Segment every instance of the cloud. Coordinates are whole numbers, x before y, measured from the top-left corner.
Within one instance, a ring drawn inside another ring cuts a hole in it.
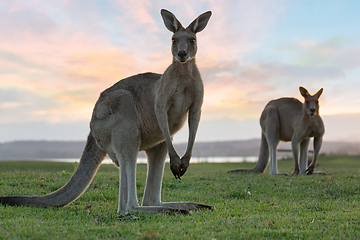
[[[134,74],[140,71],[135,59],[124,50],[116,48],[105,48],[103,49],[95,50],[93,51],[89,50],[85,52],[79,52],[69,55],[64,61],[68,67],[61,73],[70,78],[82,82],[95,82],[105,87],[114,82],[129,75]]]
[[[255,117],[262,109],[269,100],[290,95],[303,101],[298,91],[299,86],[304,86],[314,93],[322,87],[326,89],[321,99],[322,111],[324,115],[339,113],[355,113],[360,111],[358,92],[360,85],[358,79],[360,58],[358,42],[353,39],[336,36],[320,42],[310,39],[300,40],[296,39],[287,44],[272,49],[274,58],[269,58],[267,62],[260,58],[250,61],[237,60],[219,61],[212,57],[199,64],[205,83],[205,90],[204,115],[207,119],[226,116],[236,119],[243,119],[249,117]]]
[[[19,88],[0,88],[0,124],[18,124],[22,122],[46,122],[51,123],[85,121],[89,121],[95,100],[91,102],[89,101],[85,101],[86,98],[80,97],[89,94],[86,90],[67,92],[61,92],[57,95],[50,97],[43,96],[43,94]]]
[[[325,125],[325,133],[324,137],[326,140],[337,141],[344,141],[353,142],[355,141],[360,142],[360,128],[357,127],[360,120],[360,113],[354,113],[352,114],[339,114],[323,116],[323,120]]]
[[[268,100],[285,96],[301,97],[298,91],[300,85],[308,88],[310,92],[315,92],[322,86],[325,90],[321,98],[321,113],[325,115],[344,112],[351,113],[360,112],[358,93],[360,86],[359,76],[360,54],[359,37],[355,35],[347,35],[340,31],[330,32],[322,38],[316,38],[308,34],[297,34],[293,28],[283,28],[289,19],[287,14],[301,14],[293,7],[302,6],[283,1],[270,2],[266,1],[189,1],[124,1],[75,1],[14,1],[0,1],[0,93],[7,97],[0,98],[1,121],[6,123],[25,121],[43,121],[52,123],[70,121],[88,121],[95,102],[102,91],[119,80],[128,76],[147,71],[162,73],[172,61],[170,50],[172,33],[166,29],[160,15],[160,9],[165,8],[173,12],[185,27],[200,14],[211,9],[213,14],[206,29],[198,35],[198,48],[197,62],[205,83],[205,96],[203,108],[203,119],[207,121],[226,119],[233,121],[245,121],[249,119],[257,119]],[[10,95],[18,97],[11,100]],[[296,25],[302,29],[307,27]]]
[[[294,40],[294,45],[299,47],[296,49],[298,52],[295,62],[300,65],[307,66],[307,65],[316,66],[336,66],[347,70],[351,70],[355,68],[359,65],[360,61],[360,57],[358,56],[360,51],[360,46],[352,45],[357,42],[352,39],[348,39],[341,36],[335,36],[323,42],[317,42],[313,40]]]
[[[293,56],[291,63],[298,69],[303,69],[293,76],[307,84],[306,86],[319,87],[324,87],[325,90],[322,99],[323,104],[322,113],[328,115],[338,113],[355,113],[360,111],[358,92],[360,88],[360,83],[358,79],[360,72],[359,66],[360,62],[360,51],[359,38],[341,36],[337,35],[322,41],[316,41],[311,39],[299,40],[294,40],[277,52],[280,56],[284,54]],[[281,78],[277,80],[281,81]]]
[[[258,47],[261,41],[269,35],[277,18],[282,14],[284,7],[281,1],[275,5],[270,2],[266,1],[251,2],[247,1],[212,1],[212,6],[213,14],[210,20],[209,25],[204,33],[199,34],[201,45],[199,52],[199,57],[205,56],[205,58],[209,55],[215,56],[216,61],[242,60],[245,56]]]
[[[15,124],[11,123],[0,123],[0,137],[1,141],[32,140],[62,140],[66,141],[71,140],[76,140],[85,141],[86,137],[89,132],[89,126],[88,121],[84,121],[58,122],[55,123],[43,121],[39,121],[29,122],[23,121]]]
[[[7,109],[2,121],[32,121],[43,118],[43,120],[53,122],[89,118],[91,111],[99,93],[120,79],[139,72],[138,64],[134,58],[132,53],[118,46],[112,45],[106,37],[106,32],[102,31],[93,8],[93,4],[87,4],[84,10],[74,3],[58,3],[60,8],[56,10],[56,6],[44,4],[37,8],[37,3],[21,5],[17,0],[5,8],[10,9],[0,16],[0,24],[5,31],[0,31],[0,92],[8,91],[13,94],[27,97],[18,99],[12,103],[8,103],[5,98],[1,103],[1,107]],[[61,21],[67,15],[71,15],[73,22]],[[21,102],[31,103],[27,110]],[[30,117],[23,117],[19,118],[19,114]],[[88,14],[92,17],[86,16],[80,17]]]
[[[31,36],[38,35],[47,36],[55,31],[56,31],[56,23],[46,14],[36,10],[36,9],[25,8],[18,5],[17,6],[16,1],[12,3],[8,2],[7,6],[3,6],[1,13],[0,20],[0,26],[2,30],[0,34],[1,38],[7,40],[22,41],[24,40],[20,38],[16,39],[17,37],[24,36]]]
[[[1,124],[10,123],[21,122],[25,120],[29,121],[33,120],[39,112],[43,110],[44,104],[51,105],[55,104],[48,100],[43,98],[43,97],[31,92],[17,88],[0,88],[0,112],[1,118],[0,120]]]
[[[325,93],[328,82],[338,83],[345,79],[345,75],[343,71],[337,67],[323,66],[302,66],[277,62],[264,63],[260,63],[248,66],[239,64],[241,62],[231,61],[211,65],[201,69],[205,84],[204,118],[221,118],[225,116],[236,119],[243,119],[249,117],[257,117],[262,110],[266,103],[272,99],[283,97],[294,97],[302,99],[299,93],[299,86],[303,86],[309,89],[310,92],[315,92],[322,87],[325,87]],[[328,107],[326,102],[324,106],[326,112]]]

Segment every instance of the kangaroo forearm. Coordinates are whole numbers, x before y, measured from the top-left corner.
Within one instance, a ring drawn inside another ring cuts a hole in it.
[[[162,133],[164,137],[168,148],[169,154],[171,156],[178,156],[178,155],[172,143],[170,134],[168,122],[168,118],[166,112],[167,111],[162,110],[158,107],[156,105],[155,110],[156,115],[158,123],[158,124]]]
[[[322,138],[314,138],[314,152],[312,164],[314,164],[315,166],[318,156],[318,155],[320,151],[322,143]]]
[[[188,119],[189,131],[189,135],[187,148],[185,153],[184,156],[191,157],[194,144],[197,131],[200,120],[201,115],[201,111],[200,110],[193,113],[191,112],[190,111]]]

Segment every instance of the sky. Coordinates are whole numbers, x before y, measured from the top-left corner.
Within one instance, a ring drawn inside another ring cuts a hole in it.
[[[23,140],[85,140],[89,130],[89,123],[94,105],[101,92],[123,78],[143,72],[163,73],[172,60],[170,49],[172,33],[165,28],[159,10],[164,8],[174,13],[185,27],[203,12],[211,10],[213,14],[206,28],[198,34],[198,51],[196,59],[204,82],[205,94],[201,120],[196,141],[246,140],[261,137],[259,117],[267,101],[282,97],[294,97],[303,101],[298,89],[303,85],[312,94],[324,87],[324,92],[320,99],[320,113],[324,121],[326,130],[324,141],[360,141],[360,2],[355,0],[300,1],[294,0],[250,1],[198,0],[167,1],[155,0],[118,1],[100,0],[14,0],[0,2],[0,142]],[[174,142],[187,142],[188,132],[186,126],[174,137]]]

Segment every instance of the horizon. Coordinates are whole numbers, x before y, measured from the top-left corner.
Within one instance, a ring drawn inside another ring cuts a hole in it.
[[[202,116],[196,142],[258,139],[261,135],[259,117],[266,103],[273,99],[291,96],[303,101],[298,89],[302,85],[312,94],[324,87],[324,92],[320,99],[320,112],[325,124],[324,141],[339,141],[360,142],[360,130],[357,126],[360,121],[360,27],[359,2],[354,0],[343,2],[332,0],[324,2],[304,1],[239,1],[235,2],[221,1],[145,1],[137,1],[130,4],[126,1],[60,1],[56,2],[15,0],[0,2],[0,67],[0,142],[31,140],[85,141],[89,130],[89,122],[94,105],[101,92],[123,78],[147,71],[162,73],[172,61],[170,50],[172,33],[166,29],[160,15],[160,9],[164,8],[172,11],[185,27],[199,15],[209,10],[213,13],[206,28],[197,35],[198,43],[197,64],[204,80],[205,92]],[[174,143],[186,143],[188,135],[187,124],[174,137]]]
[[[16,140],[10,141],[0,142],[0,144],[14,143],[29,142],[45,142],[50,143],[60,142],[64,143],[77,142],[86,142],[86,139],[80,140],[56,140],[36,139],[37,140],[29,139],[27,140],[25,139],[21,140]],[[202,141],[195,141],[195,145],[197,143],[201,144],[206,143],[211,143],[222,142],[220,143],[229,142],[237,142],[244,141],[242,142],[253,141],[259,141],[261,140],[260,136],[259,138],[239,139],[230,139],[222,140]],[[360,145],[360,141],[356,141],[338,140],[326,140],[323,142],[330,143],[334,143],[338,142],[345,143],[354,144],[359,143]],[[187,142],[175,142],[174,144],[176,145],[187,144]],[[280,143],[291,144],[291,142],[288,142],[280,141]],[[312,148],[312,145],[310,145],[309,148]]]

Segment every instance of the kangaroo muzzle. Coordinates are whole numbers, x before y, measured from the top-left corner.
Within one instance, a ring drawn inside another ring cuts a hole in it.
[[[189,59],[190,61],[190,56],[186,50],[179,50],[177,53],[176,57],[175,55],[176,60],[177,60],[182,63],[184,63],[188,61]]]
[[[180,52],[179,50],[177,55],[180,62],[185,62],[187,58],[187,51],[185,50],[181,50]]]

